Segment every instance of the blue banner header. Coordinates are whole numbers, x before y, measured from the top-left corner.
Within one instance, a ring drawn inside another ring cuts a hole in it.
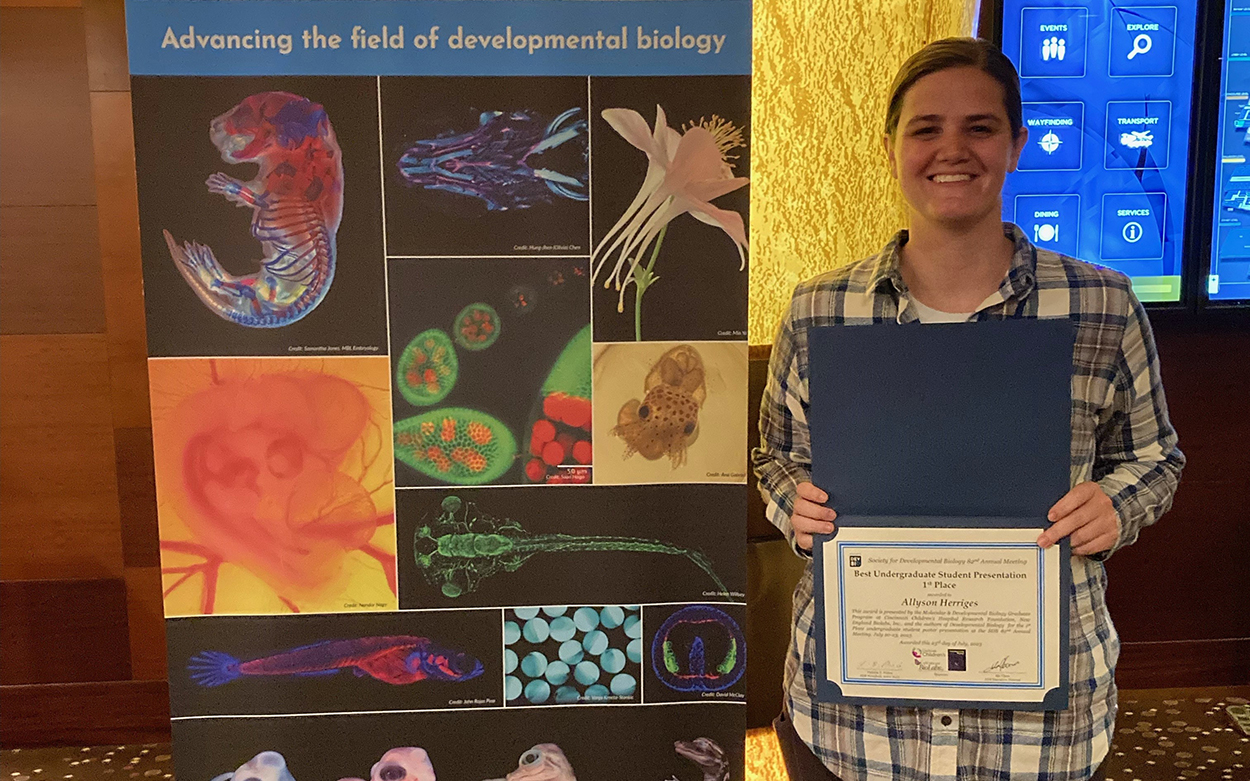
[[[130,70],[132,74],[226,76],[253,75],[732,75],[751,73],[751,6],[749,0],[618,0],[610,2],[555,0],[411,0],[126,0]]]

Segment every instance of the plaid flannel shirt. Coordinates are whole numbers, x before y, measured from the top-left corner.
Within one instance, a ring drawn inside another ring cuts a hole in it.
[[[1184,460],[1168,418],[1154,342],[1147,317],[1126,276],[1034,246],[1017,226],[1004,222],[1004,234],[1016,244],[1011,266],[1000,286],[973,314],[973,321],[1015,317],[1070,318],[1077,325],[1073,358],[1070,477],[1072,485],[1094,479],[1111,498],[1118,516],[1119,535],[1112,551],[1093,557],[1073,556],[1070,604],[1070,706],[1061,712],[863,707],[818,703],[812,572],[810,561],[794,593],[792,640],[785,671],[786,706],[797,732],[831,771],[843,779],[885,778],[912,781],[951,779],[1086,779],[1109,752],[1116,712],[1114,669],[1120,645],[1105,604],[1106,573],[1100,560],[1133,541],[1170,506]],[[919,322],[899,270],[899,249],[908,237],[903,230],[877,255],[802,283],[796,290],[773,347],[760,420],[761,441],[752,458],[770,521],[795,545],[789,521],[798,483],[810,479],[807,329],[827,325]]]

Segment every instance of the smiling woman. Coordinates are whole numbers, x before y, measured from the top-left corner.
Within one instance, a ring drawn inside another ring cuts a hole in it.
[[[895,78],[887,110],[884,144],[892,177],[899,183],[909,215],[909,246],[903,247],[900,270],[916,298],[938,311],[968,313],[997,288],[1010,264],[1014,246],[1001,232],[1001,193],[1006,174],[1014,171],[1029,134],[1023,123],[1018,77],[1006,57],[964,38],[933,43],[907,63]],[[945,247],[935,262],[915,263],[916,248],[923,246]]]
[[[801,557],[810,555],[813,534],[832,534],[836,515],[828,494],[810,482],[808,333],[814,327],[877,324],[962,323],[1011,318],[1071,319],[1076,331],[1072,365],[1071,488],[1049,511],[1050,526],[1036,541],[1042,549],[1069,537],[1072,568],[1069,707],[1057,712],[881,708],[826,703],[818,698],[812,566],[807,567],[794,593],[793,639],[785,676],[786,706],[775,726],[792,778],[856,777],[866,766],[897,778],[974,776],[1091,778],[1108,753],[1116,706],[1114,671],[1119,645],[1107,611],[1102,559],[1128,544],[1169,508],[1184,460],[1168,417],[1151,330],[1143,309],[1124,275],[1034,246],[1016,225],[1001,222],[1003,181],[1015,167],[1027,139],[1016,72],[1008,59],[990,43],[971,39],[946,39],[928,45],[905,63],[891,86],[882,146],[906,203],[908,223],[878,254],[799,284],[772,351],[768,379],[761,405],[760,442],[752,457],[769,516]],[[1007,431],[985,448],[1029,447]],[[986,481],[985,492],[1014,490]]]

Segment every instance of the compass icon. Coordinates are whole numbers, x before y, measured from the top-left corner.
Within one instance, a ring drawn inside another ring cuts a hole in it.
[[[1038,142],[1039,146],[1049,155],[1057,151],[1063,141],[1052,131],[1048,131]]]

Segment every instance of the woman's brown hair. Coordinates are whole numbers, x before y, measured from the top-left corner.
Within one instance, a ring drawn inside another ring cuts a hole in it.
[[[947,38],[930,43],[914,54],[901,66],[891,86],[886,115],[885,134],[892,137],[897,129],[905,95],[916,82],[925,76],[947,69],[961,67],[974,67],[987,74],[1002,86],[1004,106],[1014,137],[1018,136],[1022,126],[1022,111],[1019,79],[1016,69],[1007,57],[990,42],[973,38]]]

